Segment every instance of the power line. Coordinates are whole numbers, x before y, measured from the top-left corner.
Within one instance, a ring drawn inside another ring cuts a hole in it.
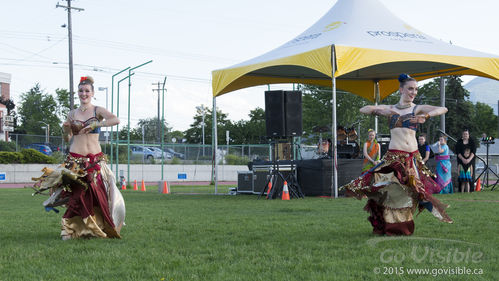
[[[132,44],[124,42],[98,39],[80,36],[76,34],[72,34],[72,38],[73,42],[77,42],[81,45],[93,46],[107,48],[114,50],[120,50],[134,52],[134,53],[151,54],[168,57],[198,61],[221,62],[233,63],[238,61],[237,59],[214,56],[195,53],[190,53],[167,49],[147,46],[145,45]],[[22,39],[42,41],[47,41],[47,38],[51,38],[55,40],[65,39],[67,38],[56,35],[50,34],[22,33],[18,36],[8,31],[0,31],[2,38],[7,38]]]
[[[72,29],[71,14],[71,10],[81,11],[85,10],[81,8],[71,7],[71,0],[66,0],[67,2],[67,6],[59,5],[59,3],[57,3],[56,8],[57,8],[61,7],[66,9],[68,14],[68,32],[69,54],[69,81],[70,103],[70,108],[73,109],[74,107],[74,99],[73,78],[73,67],[72,46]]]

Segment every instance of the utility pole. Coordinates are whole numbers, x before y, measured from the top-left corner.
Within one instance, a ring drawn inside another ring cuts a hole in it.
[[[72,46],[72,31],[71,14],[71,10],[73,9],[80,12],[80,11],[84,11],[84,9],[75,7],[71,7],[71,1],[73,0],[65,0],[68,4],[67,6],[56,4],[56,8],[57,8],[61,7],[66,9],[68,13],[68,32],[69,54],[69,81],[70,103],[70,109],[74,109],[74,98],[73,77],[73,67]]]
[[[157,86],[157,89],[152,89],[154,93],[155,90],[158,94],[157,111],[158,109],[158,124],[157,129],[158,143],[162,142],[161,141],[161,137],[160,128],[163,125],[160,120],[160,93],[164,87],[164,83],[159,82],[151,84],[154,86]]]

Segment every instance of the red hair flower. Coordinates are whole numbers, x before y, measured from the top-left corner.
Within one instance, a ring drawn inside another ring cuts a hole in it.
[[[81,83],[89,78],[87,77],[81,77],[80,82]]]

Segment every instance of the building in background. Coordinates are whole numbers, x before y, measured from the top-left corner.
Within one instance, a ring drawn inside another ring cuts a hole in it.
[[[5,126],[6,122],[11,123],[7,116],[7,107],[0,103],[0,140],[9,141],[9,132],[12,128],[9,126]],[[0,72],[0,98],[6,100],[10,99],[10,92],[11,74]]]

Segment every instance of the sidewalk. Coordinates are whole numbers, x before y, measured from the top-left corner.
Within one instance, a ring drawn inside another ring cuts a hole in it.
[[[208,181],[171,181],[167,183],[171,186],[191,186],[204,185],[208,185],[211,183]],[[33,182],[29,182],[25,183],[0,183],[0,189],[3,188],[19,188],[30,187],[35,183]],[[237,182],[235,181],[221,181],[217,183],[219,184],[217,185],[232,185],[237,186]],[[158,182],[157,181],[153,182],[146,181],[145,184],[147,186],[153,186],[158,184]]]

